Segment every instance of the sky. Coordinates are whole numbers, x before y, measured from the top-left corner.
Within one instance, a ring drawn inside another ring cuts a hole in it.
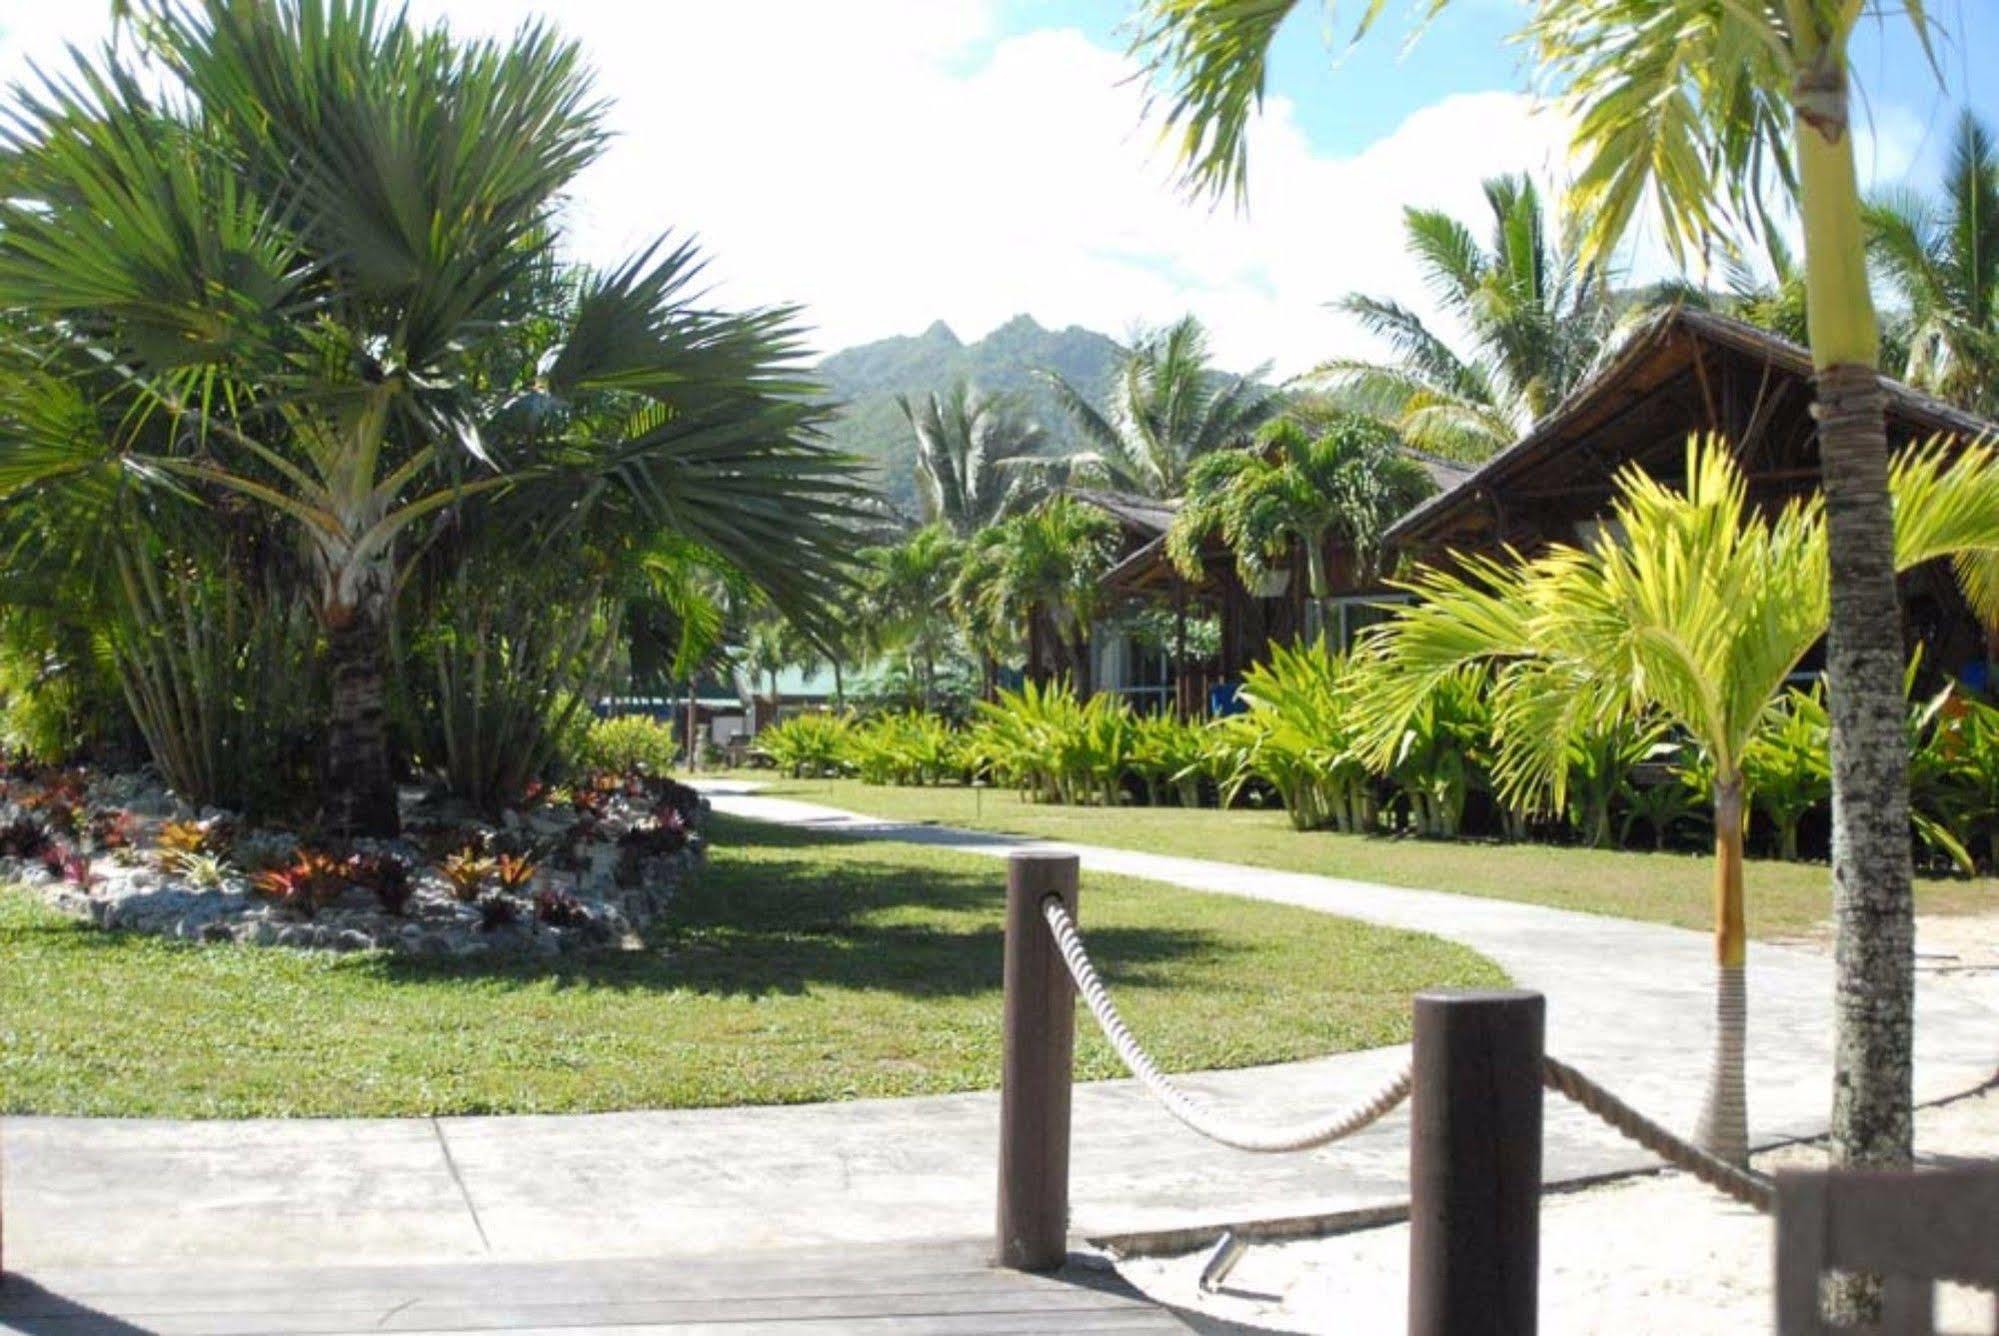
[[[1326,304],[1351,290],[1395,297],[1429,314],[1434,308],[1401,239],[1404,207],[1443,208],[1470,222],[1483,218],[1482,179],[1521,170],[1558,184],[1566,161],[1566,124],[1535,104],[1513,32],[1522,0],[1459,0],[1411,46],[1395,23],[1349,51],[1341,18],[1307,3],[1280,36],[1263,115],[1253,129],[1248,209],[1187,199],[1149,127],[1120,26],[1131,6],[1116,0],[409,0],[412,12],[469,33],[503,33],[538,15],[581,43],[611,108],[612,148],[577,184],[566,212],[571,246],[581,259],[607,265],[663,234],[696,237],[709,258],[714,300],[739,305],[798,303],[821,351],[922,329],[941,318],[968,341],[1022,312],[1051,327],[1079,324],[1121,337],[1192,311],[1209,325],[1218,360],[1237,371],[1269,362],[1280,376],[1369,350],[1368,339]],[[1950,34],[1939,54],[1943,82],[1898,23],[1869,24],[1854,55],[1866,120],[1856,140],[1863,179],[1873,188],[1934,184],[1958,107],[1968,104],[1999,127],[1999,80],[1971,80],[1999,60],[1999,0],[1929,0]],[[65,42],[95,44],[108,30],[109,0],[0,0],[0,78],[12,83],[35,62],[60,64]],[[1651,277],[1668,266],[1655,238],[1639,235],[1625,259],[1632,272]]]

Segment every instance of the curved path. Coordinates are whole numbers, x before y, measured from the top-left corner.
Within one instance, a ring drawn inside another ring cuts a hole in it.
[[[974,1238],[991,1230],[998,1097],[979,1094],[782,1107],[561,1116],[217,1122],[11,1118],[4,1127],[7,1263],[28,1269],[231,1260],[311,1264],[695,1254],[767,1247]],[[1549,1048],[1675,1127],[1691,1126],[1706,1066],[1712,949],[1703,934],[1488,899],[889,821],[715,786],[716,809],[742,817],[1001,856],[1023,846],[1071,848],[1090,869],[1291,904],[1450,938],[1479,950],[1549,1000]],[[1389,1206],[1406,1198],[1407,1111],[1345,1143],[1307,1155],[1249,1156],[1212,1147],[1172,1121],[1129,1081],[1080,1086],[1075,1096],[1074,1231],[1083,1237]],[[1758,945],[1751,952],[1750,1114],[1759,1141],[1824,1132],[1830,1090],[1831,962],[1814,954]],[[1924,975],[1919,992],[1918,1098],[1936,1099],[1978,1086],[1999,1072],[1999,979]],[[1406,1056],[1393,1048],[1187,1079],[1191,1087],[1264,1120],[1302,1118],[1376,1087]],[[1550,1101],[1545,1160],[1550,1180],[1566,1180],[1641,1166],[1646,1158],[1568,1106]]]

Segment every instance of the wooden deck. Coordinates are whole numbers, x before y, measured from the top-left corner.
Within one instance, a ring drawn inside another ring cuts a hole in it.
[[[0,1331],[28,1336],[307,1336],[368,1332],[421,1333],[693,1333],[817,1332],[900,1333],[1184,1332],[1190,1328],[1137,1295],[1113,1271],[1075,1263],[1052,1277],[1027,1276],[988,1267],[978,1245],[891,1249],[788,1252],[668,1261],[495,1262],[397,1267],[251,1268],[206,1271],[126,1269],[8,1276],[0,1286]]]

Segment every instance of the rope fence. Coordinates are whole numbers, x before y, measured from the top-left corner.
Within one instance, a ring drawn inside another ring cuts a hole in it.
[[[1043,913],[1071,978],[1110,1045],[1126,1067],[1172,1116],[1207,1139],[1238,1150],[1255,1153],[1285,1153],[1312,1149],[1349,1137],[1385,1117],[1410,1096],[1413,1076],[1408,1065],[1375,1094],[1350,1108],[1313,1122],[1289,1127],[1257,1128],[1226,1120],[1219,1112],[1172,1081],[1138,1042],[1121,1017],[1093,965],[1074,922],[1060,899],[1052,896],[1043,902]]]
[[[1410,1097],[1413,1071],[1406,1065],[1390,1082],[1361,1102],[1314,1122],[1285,1127],[1256,1127],[1232,1120],[1172,1081],[1149,1055],[1124,1022],[1094,966],[1072,916],[1058,896],[1043,900],[1041,911],[1075,987],[1120,1061],[1173,1117],[1197,1133],[1226,1147],[1254,1153],[1286,1153],[1316,1148],[1349,1137],[1385,1117]],[[1618,1133],[1733,1200],[1765,1214],[1773,1210],[1774,1192],[1770,1179],[1719,1158],[1667,1130],[1570,1065],[1552,1057],[1542,1057],[1541,1083],[1582,1107]]]

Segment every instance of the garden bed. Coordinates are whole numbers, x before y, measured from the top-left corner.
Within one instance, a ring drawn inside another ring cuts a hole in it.
[[[401,839],[324,841],[307,831],[248,824],[230,811],[192,809],[145,772],[97,775],[77,770],[17,770],[0,781],[0,883],[19,882],[55,910],[97,926],[194,941],[330,951],[379,950],[440,957],[512,954],[539,956],[634,945],[662,913],[703,852],[700,829],[707,805],[691,788],[657,777],[600,775],[568,788],[536,790],[530,800],[487,821],[461,805],[405,790]]]

